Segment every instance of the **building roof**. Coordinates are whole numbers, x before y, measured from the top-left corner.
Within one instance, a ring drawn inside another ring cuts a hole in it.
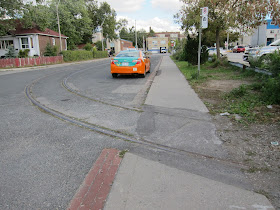
[[[16,27],[16,29],[13,33],[16,35],[31,34],[37,34],[50,36],[59,37],[59,33],[48,28],[47,28],[43,31],[40,30],[36,27],[29,29],[24,29],[21,27]],[[61,37],[64,38],[68,38],[68,37],[62,34],[61,33]]]
[[[47,35],[45,36],[59,37],[59,33],[48,28],[47,28],[43,31],[40,30],[39,27],[34,24],[34,27],[29,29],[25,29],[20,21],[21,20],[8,20],[11,21],[15,21],[16,23],[15,30],[9,31],[10,34],[15,35],[19,35],[34,34]],[[68,37],[62,34],[61,33],[61,37],[64,38],[68,38]],[[9,23],[10,22],[6,22],[5,24]]]

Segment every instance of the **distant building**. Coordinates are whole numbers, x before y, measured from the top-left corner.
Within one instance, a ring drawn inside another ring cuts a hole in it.
[[[186,37],[179,32],[158,32],[156,33],[155,34],[156,37],[162,37],[160,38],[166,37],[170,40],[169,41],[173,40],[173,41],[177,40],[181,40]]]
[[[271,20],[267,20],[267,27],[266,34],[267,44],[269,44],[279,39],[280,39],[280,27],[277,25]]]
[[[253,30],[252,34],[246,34],[239,38],[239,39],[235,44],[235,45],[254,46],[264,46],[268,45],[273,42],[280,38],[280,30],[279,26],[274,24],[272,21],[273,20],[267,20],[267,22],[266,23],[259,26]]]
[[[152,52],[159,53],[161,48],[166,48],[164,49],[168,50],[169,40],[169,38],[167,37],[148,37],[147,40],[147,50]]]
[[[117,39],[110,41],[108,39],[106,43],[107,49],[113,50],[116,53],[120,52],[120,51],[129,49],[130,48],[134,48],[133,43],[134,42],[122,39]]]
[[[47,28],[43,31],[39,30],[36,26],[30,29],[24,29],[20,23],[19,21],[17,25],[15,31],[11,31],[5,36],[0,36],[0,55],[1,57],[5,55],[9,46],[13,46],[17,53],[21,50],[29,49],[29,56],[42,56],[44,53],[46,46],[48,43],[53,46],[58,46],[59,51],[60,49],[60,44],[59,33]],[[67,39],[68,37],[62,34],[61,33],[62,44],[62,48],[63,50],[67,50]]]

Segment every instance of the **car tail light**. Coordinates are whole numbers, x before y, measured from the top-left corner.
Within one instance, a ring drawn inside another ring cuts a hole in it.
[[[119,63],[118,62],[118,60],[111,60],[111,64]]]
[[[141,60],[134,60],[132,61],[133,63],[136,62],[136,64],[141,64]]]

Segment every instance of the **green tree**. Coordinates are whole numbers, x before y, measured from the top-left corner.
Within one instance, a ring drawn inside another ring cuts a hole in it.
[[[115,32],[118,26],[118,22],[116,20],[116,15],[117,15],[114,9],[112,9],[110,5],[106,2],[101,2],[99,7],[96,0],[87,0],[86,3],[88,10],[89,17],[91,20],[91,28],[95,30],[98,26],[102,26],[103,31],[103,35],[104,37],[112,40],[113,39],[117,38],[117,34]]]
[[[187,31],[194,28],[198,29],[200,21],[200,8],[205,7],[209,7],[208,20],[208,27],[215,35],[217,50],[217,57],[220,58],[220,36],[222,31],[226,31],[230,29],[238,29],[242,31],[246,31],[261,24],[264,20],[264,16],[265,17],[269,14],[271,14],[274,20],[280,23],[280,16],[279,9],[280,5],[278,0],[262,1],[264,0],[218,0],[181,0],[184,4],[180,12],[175,15],[175,18],[182,24],[182,28]]]
[[[16,29],[15,28],[15,22],[11,21],[2,21],[8,17],[12,19],[16,18],[21,12],[21,7],[22,9],[23,4],[22,0],[1,0],[0,3],[0,18],[1,22],[0,27],[0,36],[2,36],[6,35],[8,31]]]
[[[23,8],[23,17],[21,21],[22,21],[24,29],[25,28],[33,28],[35,25],[39,27],[39,29],[43,31],[47,28],[51,26],[51,24],[53,21],[53,15],[55,15],[53,11],[51,11],[49,7],[45,5],[39,5],[26,4]]]

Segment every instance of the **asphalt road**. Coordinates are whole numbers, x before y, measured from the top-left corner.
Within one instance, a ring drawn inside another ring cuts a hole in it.
[[[221,148],[207,150],[204,145],[191,144],[196,137],[187,142],[183,132],[173,132],[181,129],[186,124],[196,123],[194,130],[202,125],[209,126],[207,117],[185,110],[164,109],[159,107],[142,106],[153,77],[148,74],[145,79],[132,76],[122,76],[114,80],[110,73],[109,59],[104,60],[68,65],[59,65],[49,68],[41,68],[24,71],[16,71],[0,72],[0,132],[0,209],[66,209],[86,175],[104,148],[116,148],[120,150],[127,150],[138,155],[173,167],[209,178],[244,188],[250,189],[250,186],[240,172],[240,168],[236,167],[231,163],[226,161],[225,151]],[[155,74],[154,71],[161,58],[160,55],[151,55],[152,64],[151,75]],[[151,144],[141,143],[139,139],[150,137]],[[225,159],[224,163],[215,160],[215,154]],[[202,156],[195,155],[191,152],[200,153],[199,147],[205,148],[201,151]],[[41,108],[31,104],[30,99],[35,101]],[[192,149],[189,153],[181,152],[182,149]],[[75,125],[76,122],[86,123],[80,126]],[[169,147],[163,148],[157,145],[164,145]],[[173,135],[172,142],[169,134]]]

